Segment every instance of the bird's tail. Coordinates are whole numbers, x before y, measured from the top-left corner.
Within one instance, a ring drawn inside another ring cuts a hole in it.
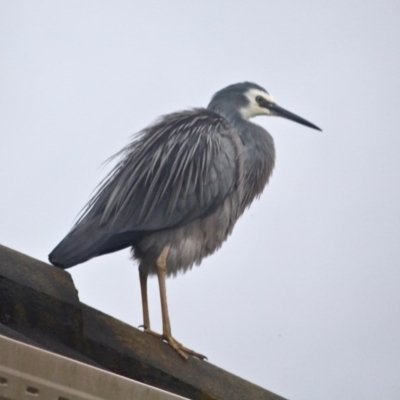
[[[70,232],[55,248],[49,255],[49,261],[54,265],[63,269],[69,268],[98,256],[116,251],[131,246],[134,242],[136,235],[129,232],[121,234],[111,234],[103,230],[99,226],[99,221],[96,219],[84,219],[76,226]]]
[[[49,255],[49,261],[56,266],[65,269],[84,262],[98,255],[99,249],[101,248],[104,241],[106,239],[104,234],[100,234],[99,229],[95,227],[95,220],[89,221],[84,220],[72,229],[68,234],[54,249]]]

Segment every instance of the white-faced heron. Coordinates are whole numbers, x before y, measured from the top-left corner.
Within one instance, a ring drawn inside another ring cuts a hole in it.
[[[235,224],[244,211],[262,192],[270,177],[274,166],[275,152],[273,137],[264,129],[248,120],[259,115],[280,116],[318,130],[317,126],[278,106],[272,96],[263,88],[253,83],[245,82],[226,87],[215,94],[207,108],[201,108],[173,113],[163,117],[136,135],[132,141],[117,154],[121,159],[88,203],[78,222],[49,256],[50,263],[65,269],[86,261],[94,257],[131,247],[133,258],[139,260],[139,272],[142,298],[144,331],[168,342],[185,360],[189,354],[203,359],[203,356],[183,346],[172,337],[167,304],[166,277],[188,270],[218,249],[231,233]],[[147,277],[157,273],[161,298],[163,333],[158,334],[151,330],[147,296]]]

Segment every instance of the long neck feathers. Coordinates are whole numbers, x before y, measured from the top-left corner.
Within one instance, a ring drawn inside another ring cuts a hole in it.
[[[244,207],[248,206],[255,198],[260,196],[264,188],[268,182],[273,170],[275,162],[275,148],[272,136],[264,129],[260,126],[241,118],[241,122],[235,125],[235,127],[243,144],[244,152],[243,150],[244,178],[245,193],[244,200]]]
[[[221,115],[230,123],[239,137],[243,146],[243,150],[240,156],[242,157],[244,189],[243,206],[245,208],[250,205],[253,200],[261,194],[271,175],[275,164],[275,148],[272,136],[264,129],[260,126],[244,119],[238,110],[238,107],[230,106],[226,103],[212,102],[208,108]]]

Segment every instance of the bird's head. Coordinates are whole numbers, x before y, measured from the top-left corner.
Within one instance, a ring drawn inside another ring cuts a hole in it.
[[[239,112],[242,118],[247,119],[257,116],[263,115],[272,116],[279,116],[293,121],[317,130],[321,130],[317,126],[277,105],[275,99],[263,88],[256,84],[248,82],[244,82],[228,86],[221,90],[214,95],[210,103],[209,108],[213,109],[217,109],[232,107]]]

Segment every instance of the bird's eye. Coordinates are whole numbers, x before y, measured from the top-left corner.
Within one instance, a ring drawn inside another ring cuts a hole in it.
[[[256,96],[255,101],[256,99],[256,101],[259,105],[263,103],[262,102],[264,101],[264,98],[261,96]]]

